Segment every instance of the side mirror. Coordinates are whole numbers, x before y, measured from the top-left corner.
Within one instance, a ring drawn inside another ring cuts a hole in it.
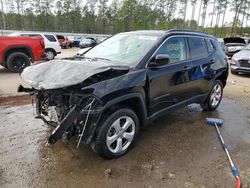
[[[169,64],[170,60],[170,57],[167,55],[163,54],[159,54],[154,57],[156,58],[153,58],[149,65],[151,66],[149,67],[154,67],[161,66]]]

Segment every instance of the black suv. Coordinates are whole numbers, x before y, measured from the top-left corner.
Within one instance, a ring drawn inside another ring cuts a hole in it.
[[[89,145],[100,155],[105,158],[117,158],[128,152],[134,143],[139,132],[139,128],[148,124],[156,118],[178,108],[194,103],[199,103],[204,110],[215,110],[220,103],[228,75],[228,66],[226,56],[216,38],[206,33],[187,30],[171,30],[167,31],[136,31],[117,34],[79,56],[62,60],[56,60],[26,68],[21,75],[23,79],[29,82],[32,88],[24,88],[20,85],[18,91],[23,92],[30,92],[36,99],[37,118],[41,118],[46,123],[55,128],[48,139],[48,143],[53,144],[61,138],[65,139],[76,138],[78,147],[81,142]]]

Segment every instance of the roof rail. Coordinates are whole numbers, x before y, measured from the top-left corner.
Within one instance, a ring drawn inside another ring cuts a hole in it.
[[[205,32],[199,31],[188,29],[171,29],[166,32],[191,32],[205,34],[211,35],[209,33]]]

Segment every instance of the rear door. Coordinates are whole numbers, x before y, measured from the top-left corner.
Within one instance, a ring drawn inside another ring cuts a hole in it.
[[[200,37],[187,37],[188,44],[189,50],[189,58],[192,63],[191,64],[192,67],[190,71],[190,79],[193,84],[193,87],[192,92],[194,96],[197,95],[201,95],[207,93],[209,89],[209,82],[213,74],[214,73],[209,74],[210,70],[210,66],[215,63],[216,60],[214,56],[215,48],[212,43],[210,39],[208,39]]]
[[[184,37],[175,36],[170,38],[165,41],[155,53],[153,57],[159,54],[167,54],[170,58],[170,63],[164,66],[155,68],[148,68],[149,90],[150,99],[149,104],[149,111],[150,115],[156,112],[181,102],[189,98],[191,89],[189,82],[190,82],[190,76],[189,72],[191,67],[190,60],[187,59],[187,45],[186,38]]]

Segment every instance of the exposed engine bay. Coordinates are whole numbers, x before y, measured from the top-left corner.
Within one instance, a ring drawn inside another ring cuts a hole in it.
[[[68,140],[72,137],[75,137],[78,142],[77,147],[82,140],[85,143],[90,143],[98,121],[99,116],[101,115],[102,107],[102,103],[90,93],[83,94],[72,92],[72,90],[64,89],[48,90],[40,91],[33,89],[25,88],[20,85],[18,89],[19,92],[30,92],[34,96],[36,111],[36,118],[42,119],[46,124],[55,128],[48,140],[48,144],[53,144],[57,141],[63,137],[64,139]]]
[[[97,125],[102,113],[103,107],[102,101],[94,95],[94,88],[90,85],[119,76],[128,72],[128,68],[123,66],[114,68],[110,63],[102,62],[99,64],[91,62],[91,64],[86,66],[86,64],[82,62],[81,63],[73,61],[56,61],[34,66],[31,66],[25,69],[21,76],[26,81],[33,87],[31,88],[24,88],[21,84],[18,89],[18,92],[27,92],[34,97],[36,112],[36,118],[42,119],[46,124],[55,128],[54,130],[48,139],[48,144],[55,144],[59,139],[63,138],[67,140],[73,137],[77,139],[77,148],[81,142],[88,144],[90,143],[94,135]],[[57,74],[52,74],[54,70]]]

